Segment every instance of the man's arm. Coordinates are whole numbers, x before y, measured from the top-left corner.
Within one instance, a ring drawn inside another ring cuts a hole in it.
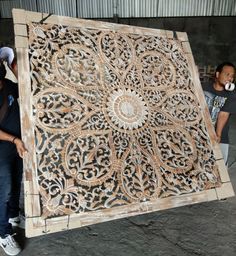
[[[219,142],[220,144],[223,129],[229,118],[230,113],[228,112],[220,111],[218,115],[217,121],[216,124],[216,128],[217,142]]]
[[[22,140],[13,135],[12,135],[1,130],[0,131],[0,140],[8,141],[15,144],[17,151],[19,155],[19,156],[23,158],[24,153],[27,151]]]

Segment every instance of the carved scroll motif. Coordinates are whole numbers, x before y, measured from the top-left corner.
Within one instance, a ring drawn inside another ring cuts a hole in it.
[[[31,23],[29,27],[30,41],[29,52],[32,88],[34,127],[36,141],[37,173],[43,216],[48,217],[106,209],[113,207],[200,191],[219,185],[219,175],[199,104],[196,98],[192,79],[185,56],[178,41],[156,36],[119,33],[106,30],[78,28],[64,26]]]

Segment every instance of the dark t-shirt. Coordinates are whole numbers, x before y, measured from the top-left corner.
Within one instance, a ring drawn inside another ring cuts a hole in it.
[[[214,89],[213,85],[213,81],[210,81],[210,82],[203,84],[202,85],[208,107],[211,117],[213,124],[214,125],[215,125],[218,117],[219,112],[222,111],[230,113],[235,113],[236,111],[236,102],[234,98],[235,91],[232,92],[223,90],[224,91],[218,91]],[[229,130],[229,124],[228,120],[222,132],[221,141],[221,143],[225,143],[228,144],[229,142],[228,134]]]
[[[0,129],[12,135],[16,136],[20,138],[21,137],[20,126],[20,119],[18,101],[17,103],[18,95],[18,89],[17,84],[16,84],[11,81],[7,79],[4,79],[5,83],[4,85],[5,89],[5,95],[7,95],[7,105],[8,105],[6,113],[0,124]],[[16,148],[15,144],[12,143],[7,141],[0,140],[0,160],[4,159],[12,155],[16,154]],[[0,108],[2,105],[4,100],[3,99],[3,90],[0,90]]]

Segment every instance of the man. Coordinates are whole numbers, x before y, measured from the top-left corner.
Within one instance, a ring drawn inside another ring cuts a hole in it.
[[[17,100],[18,96],[17,84],[16,84],[5,78],[6,72],[4,64],[0,60],[0,244],[7,255],[17,255],[21,250],[18,244],[15,240],[13,236],[12,224],[14,225],[19,215],[19,202],[23,167],[22,158],[26,150],[24,144],[21,139],[19,108]]]
[[[221,149],[226,166],[228,159],[229,141],[228,133],[229,131],[229,117],[231,113],[235,112],[236,107],[233,98],[233,93],[236,93],[231,91],[234,87],[233,83],[235,76],[235,67],[232,63],[228,62],[224,62],[216,68],[215,77],[214,81],[209,84],[203,84],[203,88],[206,100],[212,120],[213,124],[215,127],[217,138],[217,140],[220,144]],[[229,90],[229,84],[233,85]]]

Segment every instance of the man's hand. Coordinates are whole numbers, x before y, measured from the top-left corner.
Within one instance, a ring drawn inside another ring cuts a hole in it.
[[[216,134],[216,139],[217,143],[220,143],[221,139],[221,135]]]
[[[18,138],[16,138],[15,140],[14,138],[14,143],[16,146],[17,151],[20,157],[22,158],[24,157],[24,153],[27,152],[27,151],[22,140]]]

